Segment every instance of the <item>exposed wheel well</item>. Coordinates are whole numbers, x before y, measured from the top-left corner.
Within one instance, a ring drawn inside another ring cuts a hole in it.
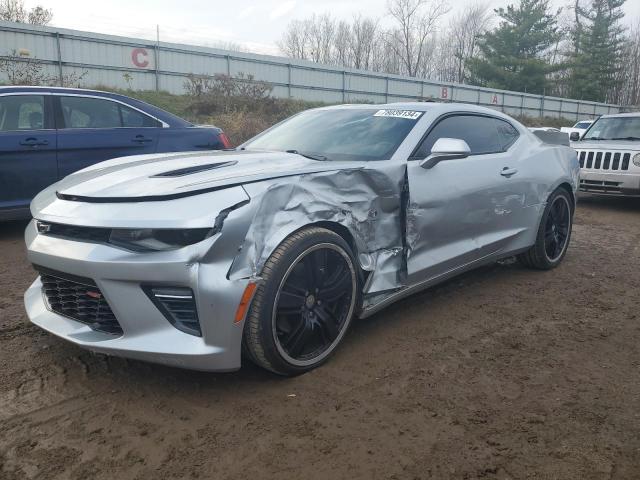
[[[304,227],[316,226],[328,229],[341,236],[350,246],[355,259],[355,263],[361,274],[362,284],[363,286],[365,284],[367,279],[371,272],[363,270],[358,259],[358,249],[354,238],[349,229],[341,224],[329,221],[321,221],[306,226]]]
[[[327,221],[321,221],[305,226],[305,228],[311,226],[315,226],[325,228],[332,231],[340,236],[348,243],[352,250],[353,253],[356,258],[358,253],[354,238],[349,229],[338,223]]]
[[[575,199],[573,190],[570,184],[566,182],[560,184],[558,188],[561,188],[565,190],[569,195],[571,202],[571,206],[572,212],[575,212],[576,204],[576,200]]]

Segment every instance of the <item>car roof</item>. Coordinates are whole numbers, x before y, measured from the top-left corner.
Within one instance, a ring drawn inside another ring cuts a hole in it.
[[[499,116],[509,117],[496,109],[480,106],[473,104],[453,102],[398,102],[396,103],[370,104],[346,104],[324,107],[320,107],[329,109],[352,108],[387,109],[408,110],[426,112],[432,112],[443,113],[465,111],[477,113],[481,113]]]
[[[15,93],[37,93],[39,92],[57,94],[65,94],[86,95],[117,100],[141,109],[172,127],[185,127],[192,126],[193,124],[171,113],[140,100],[117,93],[97,90],[76,88],[36,86],[0,86],[0,95]]]
[[[640,117],[640,112],[631,112],[629,113],[625,113],[611,114],[603,115],[599,118],[621,118],[636,117]]]

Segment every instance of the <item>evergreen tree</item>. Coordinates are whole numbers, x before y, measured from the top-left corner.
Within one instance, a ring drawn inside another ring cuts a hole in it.
[[[606,101],[616,99],[616,91],[621,88],[621,78],[619,74],[623,66],[623,56],[626,39],[620,21],[624,16],[622,8],[626,0],[592,0],[588,8],[581,7],[578,0],[575,6],[575,23],[572,35],[573,49],[571,74],[569,78],[569,90],[571,98],[596,101]]]
[[[501,8],[494,11],[502,19],[498,27],[482,36],[479,42],[479,48],[482,54],[481,58],[472,59],[470,63],[471,78],[475,83],[489,87],[540,94],[545,92],[548,80],[547,75],[562,68],[562,65],[551,65],[545,55],[559,39],[558,17],[560,10],[554,13],[550,11],[550,0],[521,0],[518,5],[509,5],[506,9]]]

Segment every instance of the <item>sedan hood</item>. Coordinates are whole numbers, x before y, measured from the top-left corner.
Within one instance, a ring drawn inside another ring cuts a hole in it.
[[[120,158],[100,163],[70,175],[56,185],[56,194],[62,199],[92,202],[114,202],[163,200],[182,197],[256,181],[293,175],[362,167],[362,162],[341,162],[312,160],[297,154],[265,151],[222,151],[148,155]]]

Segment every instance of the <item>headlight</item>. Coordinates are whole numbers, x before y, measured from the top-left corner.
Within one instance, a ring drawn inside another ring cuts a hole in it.
[[[201,228],[197,229],[113,229],[110,234],[108,242],[117,246],[136,251],[163,251],[176,249],[197,243],[213,235],[215,229],[209,228]]]
[[[633,164],[640,167],[640,153],[639,153],[635,155],[633,159]]]

